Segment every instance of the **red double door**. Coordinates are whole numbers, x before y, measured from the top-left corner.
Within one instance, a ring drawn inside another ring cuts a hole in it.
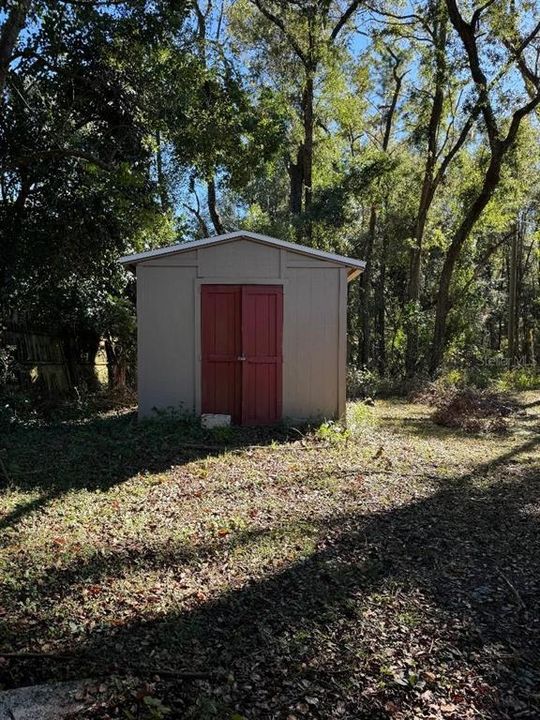
[[[271,424],[280,420],[282,412],[282,352],[283,292],[281,286],[252,285],[203,285],[201,306],[202,396],[201,408],[203,413],[221,413],[231,415],[233,423],[247,425]]]

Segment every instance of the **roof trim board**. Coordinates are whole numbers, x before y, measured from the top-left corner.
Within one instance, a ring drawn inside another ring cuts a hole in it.
[[[238,239],[246,239],[309,256],[343,265],[351,270],[347,276],[350,281],[365,269],[365,262],[363,261],[329,252],[316,249],[264,235],[247,231],[235,231],[201,240],[184,243],[121,257],[119,261],[123,266],[133,266],[150,259],[169,256],[232,241]]]

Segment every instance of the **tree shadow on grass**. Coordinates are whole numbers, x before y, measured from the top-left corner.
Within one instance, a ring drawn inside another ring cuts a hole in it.
[[[370,514],[349,513],[323,521],[316,551],[293,564],[224,591],[219,597],[158,618],[89,630],[81,641],[79,673],[83,674],[87,655],[121,668],[134,662],[142,666],[222,670],[234,676],[234,681],[180,686],[170,691],[177,717],[228,718],[235,710],[250,718],[284,718],[290,715],[319,718],[377,719],[399,717],[494,718],[537,718],[540,713],[540,543],[540,462],[519,465],[520,456],[538,448],[537,438],[531,438],[470,474],[442,482],[432,495],[401,507]],[[112,568],[90,564],[82,576],[93,580]],[[245,530],[234,541],[248,548],[257,538]],[[52,576],[43,589],[44,598],[59,590]],[[157,565],[154,557],[145,558],[149,570]],[[166,562],[190,562],[181,556]]]
[[[47,506],[50,502],[68,492],[80,490],[106,490],[140,473],[157,473],[170,469],[171,465],[182,465],[195,460],[254,445],[264,445],[298,440],[298,431],[283,426],[252,428],[222,428],[212,431],[204,430],[194,418],[165,412],[152,419],[138,423],[135,411],[119,414],[96,417],[82,421],[45,423],[23,425],[4,435],[1,446],[4,471],[0,475],[4,492],[15,490],[39,494],[20,503],[12,510],[0,516],[0,530],[12,527],[27,515]]]

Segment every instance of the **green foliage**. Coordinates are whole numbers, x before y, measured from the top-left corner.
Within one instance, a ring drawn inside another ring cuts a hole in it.
[[[380,378],[376,372],[367,368],[354,369],[349,367],[347,374],[347,396],[352,399],[374,397],[377,393],[380,382]]]
[[[375,418],[371,407],[361,402],[357,402],[350,405],[347,412],[347,426],[352,435],[357,434],[370,427],[375,423]]]
[[[314,435],[314,437],[320,441],[334,445],[339,445],[346,442],[350,436],[350,432],[339,423],[331,420],[324,422],[316,428]]]
[[[0,160],[4,187],[0,203],[0,224],[4,236],[0,248],[0,273],[5,281],[0,287],[3,317],[10,319],[14,312],[31,320],[33,327],[71,334],[117,335],[125,345],[134,325],[122,296],[126,287],[125,275],[116,262],[125,251],[170,242],[174,235],[170,218],[164,216],[157,202],[157,190],[151,169],[153,158],[148,140],[152,132],[150,109],[145,104],[152,92],[152,40],[167,41],[186,9],[164,12],[137,3],[116,13],[103,12],[91,3],[67,4],[38,4],[31,34],[25,35],[20,60],[14,68],[6,94],[2,98],[3,123],[0,129],[0,140],[3,150]],[[145,63],[138,64],[134,59],[145,55]]]
[[[540,373],[537,367],[520,367],[505,371],[496,379],[495,386],[502,391],[513,391],[536,390],[540,389]]]
[[[443,265],[457,229],[481,187],[490,158],[485,123],[477,120],[442,174],[443,158],[468,120],[476,95],[459,39],[446,15],[445,3],[413,4],[407,21],[373,10],[364,17],[360,43],[354,13],[334,38],[331,33],[347,4],[335,1],[309,5],[270,0],[260,6],[247,0],[218,4],[122,2],[112,7],[91,3],[36,3],[20,37],[1,101],[0,152],[0,319],[3,325],[16,314],[38,327],[65,334],[78,346],[104,338],[128,382],[134,382],[134,282],[116,263],[121,254],[162,246],[222,229],[244,228],[369,260],[367,279],[354,281],[348,294],[350,393],[374,394],[379,387],[403,388],[408,341],[414,335],[414,373],[424,375],[430,363],[435,315]],[[500,181],[460,249],[450,280],[443,369],[457,369],[479,385],[489,385],[501,364],[533,365],[540,352],[539,247],[540,158],[537,121],[526,117],[502,165]],[[526,91],[507,45],[532,27],[530,2],[485,7],[478,32],[482,62],[489,58],[490,82],[502,133]],[[421,242],[419,297],[410,296],[410,282],[425,179],[442,175],[430,201]],[[306,172],[306,129],[313,120],[311,201],[292,212],[294,172]],[[518,335],[510,359],[510,271],[516,226],[520,236],[515,259],[518,288],[513,313]],[[437,82],[443,91],[433,157],[428,145]],[[2,349],[0,383],[12,374],[13,359]],[[307,78],[313,81],[313,118],[307,116]],[[435,28],[447,28],[442,46],[435,46]],[[213,216],[208,183],[218,189]]]

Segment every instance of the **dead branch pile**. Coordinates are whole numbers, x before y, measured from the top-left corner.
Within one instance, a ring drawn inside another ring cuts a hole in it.
[[[433,406],[432,420],[437,424],[448,427],[457,428],[476,433],[494,433],[507,432],[510,416],[516,412],[516,406],[510,397],[500,393],[468,387],[458,387],[431,383],[415,394],[411,401],[426,404]]]

